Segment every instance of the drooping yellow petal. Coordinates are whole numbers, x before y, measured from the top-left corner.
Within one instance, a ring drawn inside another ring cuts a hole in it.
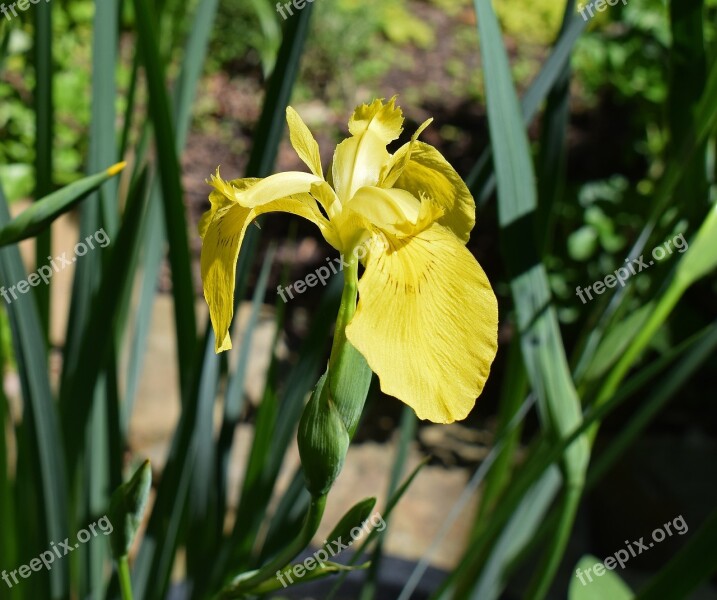
[[[265,191],[275,190],[278,184],[274,181],[265,186],[267,180],[261,180],[241,189],[217,178],[212,182],[218,193],[232,196],[224,200],[214,197],[208,223],[203,223],[204,233],[201,256],[201,271],[205,298],[209,306],[210,316],[216,337],[215,352],[231,349],[229,330],[232,321],[236,265],[242,241],[248,225],[259,215],[271,212],[288,212],[305,218],[315,223],[330,243],[337,238],[332,225],[322,216],[314,199],[309,193],[296,193],[291,196],[262,200],[262,195],[252,194],[254,190],[263,186]],[[237,198],[249,199],[253,206],[244,206]],[[293,179],[290,178],[285,189],[291,189]]]
[[[418,197],[421,192],[432,198],[435,203],[442,208],[444,215],[439,219],[440,223],[451,229],[460,240],[466,243],[475,224],[475,203],[471,194],[463,180],[443,156],[431,145],[416,140],[412,147],[410,143],[401,147],[392,158],[392,162],[398,163],[410,151],[410,159],[406,162],[400,175],[394,183],[394,187],[406,190]]]
[[[321,184],[324,180],[312,174],[301,172],[283,172],[262,179],[256,184],[241,190],[233,189],[233,199],[242,206],[249,208],[255,207],[285,197],[310,193],[313,184]],[[215,185],[215,178],[210,181],[218,191],[223,191],[223,187]]]
[[[498,315],[496,298],[482,269],[467,249],[449,230],[437,223],[414,237],[400,239],[387,233],[388,251],[371,251],[366,262],[366,270],[359,282],[359,301],[356,313],[346,330],[347,338],[363,355],[372,369],[379,377],[382,391],[401,400],[413,408],[419,418],[439,423],[448,423],[465,418],[481,393],[497,349],[497,329]]]
[[[309,168],[314,175],[323,179],[323,172],[321,164],[321,159],[318,144],[308,128],[297,112],[291,107],[287,107],[286,114],[290,135],[290,140],[292,145],[300,158]]]
[[[235,202],[234,197],[235,192],[244,190],[258,183],[262,179],[258,178],[248,178],[238,179],[227,182],[222,180],[217,169],[217,173],[209,182],[216,182],[217,186],[209,195],[210,207],[202,216],[198,224],[198,228],[200,237],[204,238],[206,230],[214,216],[219,209],[230,205]]]
[[[335,150],[332,166],[332,183],[340,200],[346,203],[360,187],[378,185],[383,167],[390,159],[390,155],[386,149],[387,144],[398,138],[402,130],[403,117],[400,108],[395,107],[395,97],[386,105],[380,100],[376,100],[372,104],[359,106],[354,112],[349,122],[349,130],[352,136],[339,144]]]

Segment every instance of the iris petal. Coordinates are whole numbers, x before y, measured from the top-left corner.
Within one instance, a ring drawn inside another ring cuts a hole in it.
[[[314,175],[323,179],[323,174],[319,149],[318,144],[308,128],[295,110],[291,107],[287,107],[286,114],[290,135],[290,139],[291,143],[298,155],[309,168]]]
[[[379,378],[382,391],[397,398],[412,407],[419,418],[439,423],[448,423],[465,418],[481,393],[497,349],[497,332],[498,314],[495,296],[483,271],[475,259],[455,235],[441,225],[435,224],[414,237],[399,238],[386,233],[389,251],[371,251],[367,258],[365,271],[359,282],[359,301],[356,313],[346,330],[347,338],[362,354]]]
[[[352,135],[337,146],[332,163],[332,183],[340,200],[344,202],[348,201],[360,187],[378,185],[383,169],[390,159],[390,155],[386,149],[387,144],[398,138],[402,130],[403,117],[400,109],[395,106],[395,97],[386,105],[378,99],[371,104],[359,106],[354,112],[349,122],[349,129]]]
[[[229,332],[233,314],[235,273],[239,250],[248,225],[259,215],[272,212],[288,212],[305,218],[316,224],[328,240],[336,238],[332,225],[322,216],[314,199],[309,193],[300,191],[295,178],[289,174],[284,190],[296,189],[292,196],[272,198],[267,193],[281,187],[276,180],[267,184],[267,180],[238,180],[237,185],[216,178],[211,181],[217,193],[225,197],[214,196],[212,207],[205,215],[200,226],[203,230],[203,240],[201,256],[201,271],[205,298],[209,306],[210,316],[216,337],[215,351],[218,352],[232,348]],[[236,198],[249,202],[251,206],[245,205]]]
[[[417,140],[414,145],[406,144],[397,151],[392,160],[398,162],[406,154],[410,152],[410,158],[394,183],[394,187],[406,190],[418,196],[422,193],[428,196],[443,209],[444,215],[439,222],[452,230],[459,239],[466,243],[475,224],[475,203],[471,194],[464,182],[455,170],[435,148]]]

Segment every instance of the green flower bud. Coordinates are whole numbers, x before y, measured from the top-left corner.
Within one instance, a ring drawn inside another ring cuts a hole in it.
[[[118,487],[112,495],[110,504],[109,517],[114,526],[110,540],[113,556],[117,560],[127,555],[142,520],[151,488],[152,474],[149,460],[145,461],[129,481]]]
[[[328,370],[319,381],[304,411],[299,426],[298,441],[307,487],[313,495],[321,495],[328,491],[342,468],[350,441],[358,426],[372,379],[372,372],[365,359],[346,338],[345,329],[356,311],[358,276],[358,262],[353,258],[344,271],[344,286]]]
[[[327,381],[328,370],[319,380],[303,413],[299,425],[297,439],[307,489],[314,497],[326,494],[341,471],[350,442],[349,434],[339,413],[330,397]]]
[[[339,412],[351,439],[358,426],[372,379],[372,372],[366,360],[348,340],[344,331],[356,312],[358,281],[358,262],[352,254],[349,265],[344,271],[344,286],[329,365],[329,377],[330,397]]]

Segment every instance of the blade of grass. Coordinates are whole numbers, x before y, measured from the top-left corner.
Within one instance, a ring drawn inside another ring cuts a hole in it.
[[[576,42],[586,27],[586,22],[579,15],[574,14],[560,36],[550,55],[529,87],[521,100],[521,110],[525,127],[530,124],[544,101],[564,71]],[[487,146],[466,179],[466,183],[476,199],[477,206],[479,210],[484,206],[494,191],[496,182],[493,170],[492,157],[493,151],[492,146]]]
[[[672,36],[669,57],[668,96],[667,108],[671,144],[668,149],[678,151],[684,141],[686,132],[691,129],[694,111],[704,90],[707,72],[703,20],[704,4],[703,0],[670,0],[669,5],[670,24]],[[707,192],[707,181],[704,157],[705,144],[701,146],[687,166],[687,171],[676,193],[687,200],[681,205],[681,218],[693,218],[698,216],[702,209],[700,205]],[[679,160],[681,156],[674,154],[667,160]]]
[[[16,523],[14,512],[14,486],[9,474],[10,461],[9,450],[14,440],[7,436],[8,432],[14,434],[14,425],[8,401],[4,389],[4,385],[0,385],[0,522],[6,525],[0,528],[0,565],[11,565],[18,564],[16,549],[16,538],[20,533],[19,528],[9,525]],[[5,352],[4,340],[0,345],[0,381],[4,382],[7,362]],[[17,598],[17,591],[10,590],[10,600]]]
[[[430,457],[425,457],[412,471],[388,500],[384,508],[380,513],[385,522],[388,518],[389,519],[394,509],[419,473],[428,462]],[[359,546],[355,550],[348,562],[348,566],[354,565],[364,553],[366,549],[373,541],[382,536],[385,530],[380,532],[376,529],[372,529],[367,536],[363,537]],[[347,573],[342,573],[328,595],[326,600],[333,600],[344,581]]]
[[[514,512],[515,508],[523,497],[550,465],[560,458],[565,449],[592,427],[594,423],[602,421],[625,401],[658,375],[664,372],[674,360],[686,351],[692,348],[709,334],[711,328],[707,328],[684,342],[677,347],[666,356],[654,362],[627,381],[611,399],[601,406],[588,409],[580,426],[565,437],[558,444],[546,445],[534,444],[534,448],[529,454],[529,458],[521,467],[516,477],[506,492],[481,537],[481,541],[491,539],[499,535]],[[469,546],[460,564],[442,584],[436,598],[458,579],[474,572],[484,557],[486,543],[474,543]],[[528,556],[527,546],[523,556]],[[549,531],[554,531],[554,525]]]
[[[246,169],[246,177],[265,177],[271,173],[285,126],[285,112],[288,105],[300,65],[301,58],[308,33],[313,4],[309,4],[295,17],[290,19],[284,31],[283,40],[278,54],[275,68],[267,87],[265,104],[255,133],[251,156]]]
[[[34,99],[36,123],[35,152],[36,198],[44,197],[53,191],[53,150],[54,128],[53,75],[52,46],[53,37],[52,26],[52,3],[42,3],[33,9],[34,29],[33,61],[35,70],[35,80]],[[47,344],[49,340],[50,299],[50,284],[36,287],[34,291],[37,302],[41,328]],[[36,269],[40,267],[51,252],[51,234],[49,230],[38,236],[35,246]]]
[[[580,403],[570,373],[555,310],[551,303],[550,289],[545,268],[540,260],[534,235],[534,215],[537,205],[533,168],[528,142],[512,80],[510,68],[497,19],[490,2],[483,0],[474,0],[477,15],[482,58],[485,74],[488,118],[498,187],[498,209],[504,253],[511,278],[511,289],[516,308],[526,369],[532,387],[536,394],[543,424],[557,440],[578,426],[582,417]],[[531,590],[531,597],[539,600],[544,597],[561,559],[581,495],[589,454],[588,439],[581,439],[567,450],[562,465],[566,481],[562,498],[564,508],[563,517],[543,562],[535,572],[540,574]]]
[[[138,251],[138,231],[146,210],[148,197],[146,173],[138,179],[130,193],[126,210],[119,230],[113,244],[108,246],[109,256],[98,287],[93,299],[83,335],[83,343],[77,359],[78,369],[69,372],[65,384],[61,389],[61,401],[65,407],[72,401],[73,409],[62,413],[69,466],[75,465],[81,453],[82,442],[73,432],[86,423],[89,415],[94,388],[110,355],[115,337],[116,318],[125,287],[133,284],[133,274],[130,269],[133,254]]]
[[[668,373],[665,377],[654,383],[652,387],[655,391],[647,396],[636,414],[625,426],[625,433],[621,432],[602,454],[598,455],[594,464],[587,473],[586,491],[592,489],[607,470],[613,466],[633,439],[648,425],[650,421],[678,391],[711,354],[717,344],[717,324],[713,324],[689,338],[649,365],[626,382],[611,409],[601,414],[607,415],[663,373]],[[545,539],[555,527],[558,515],[556,511],[552,511],[531,541],[513,561],[506,575],[506,580],[516,568],[527,560],[532,560]],[[669,368],[673,362],[684,354],[684,358],[673,368]],[[601,416],[594,421],[603,420]]]
[[[0,71],[4,66],[7,55],[9,46],[10,39],[11,29],[3,25],[0,40]]]
[[[35,303],[27,298],[21,298],[7,306],[11,324],[14,351],[20,377],[24,406],[23,429],[33,434],[25,436],[18,452],[28,452],[23,463],[30,471],[19,471],[37,476],[40,484],[31,496],[37,499],[38,513],[29,512],[34,503],[22,503],[17,506],[18,522],[34,524],[19,537],[24,549],[23,556],[38,555],[46,546],[45,540],[63,540],[67,535],[67,485],[64,464],[59,450],[62,446],[57,414],[46,369],[46,343]],[[27,278],[18,248],[12,246],[0,249],[0,280],[3,285],[9,286]],[[49,573],[50,589],[44,589],[47,579],[38,577],[35,584],[44,596],[56,600],[66,598],[69,593],[68,564],[60,563]],[[9,214],[4,193],[0,187],[0,227],[9,221]],[[28,535],[35,527],[39,535],[34,538]]]
[[[390,476],[387,494],[389,498],[395,493],[405,469],[410,445],[415,438],[417,426],[417,419],[414,411],[409,406],[404,406],[401,417],[398,445]],[[387,536],[390,523],[384,516],[385,527],[377,541],[371,557],[370,563],[360,595],[360,600],[370,600],[376,597],[378,590],[378,571],[383,555],[383,543]]]
[[[143,254],[141,263],[142,275],[133,332],[129,346],[129,358],[126,373],[126,382],[121,415],[123,438],[126,437],[145,359],[147,338],[149,333],[155,296],[157,292],[157,282],[164,252],[165,236],[157,185],[154,184],[150,193],[150,199],[142,235],[142,244]]]
[[[221,478],[215,467],[221,451],[231,451],[232,434],[216,452],[213,436],[213,413],[208,410],[203,423],[199,422],[195,429],[198,437],[205,441],[200,447],[197,455],[188,508],[188,577],[202,590],[206,584],[214,561],[211,550],[217,547],[222,537],[224,521],[224,503],[219,501],[219,497],[225,497],[226,487],[217,484],[226,478],[225,473]],[[233,433],[240,416],[244,397],[243,385],[258,315],[264,296],[275,253],[275,248],[271,245],[266,254],[252,300],[251,314],[244,330],[240,346],[238,363],[228,382],[224,400],[225,422],[228,426],[227,432]],[[224,465],[228,464],[229,457],[226,453],[223,458]],[[215,397],[217,391],[215,386],[213,391]],[[218,506],[223,510],[215,510]],[[244,274],[246,279],[247,269]]]
[[[538,208],[536,216],[536,233],[541,254],[546,254],[552,244],[554,237],[552,233],[552,221],[555,215],[554,208],[561,198],[564,190],[566,170],[566,140],[570,111],[569,105],[571,72],[570,61],[566,62],[548,95],[543,118],[541,137],[537,162],[538,184]],[[572,19],[575,15],[575,0],[567,0],[557,43],[569,26]]]
[[[549,509],[553,499],[558,492],[562,483],[561,471],[555,466],[550,466],[535,484],[523,497],[521,503],[503,528],[485,565],[482,569],[482,576],[470,589],[470,597],[488,600],[495,600],[500,597],[506,585],[510,566],[524,547],[530,543]],[[466,597],[467,590],[459,588],[455,597]],[[527,592],[525,597],[532,598]]]
[[[515,453],[519,446],[522,429],[521,424],[511,429],[510,424],[519,410],[528,393],[528,379],[523,365],[519,338],[515,337],[511,342],[508,351],[507,361],[499,408],[499,423],[495,439],[503,440],[505,448],[497,458],[494,466],[488,473],[473,527],[473,534],[472,539],[476,539],[477,534],[481,531],[509,481],[515,458]]]
[[[195,397],[191,394],[192,406],[185,406],[158,494],[156,507],[153,513],[135,566],[134,589],[141,599],[153,588],[152,594],[161,595],[166,586],[177,541],[178,529],[184,509],[192,463],[191,457],[193,452],[192,432],[197,410]],[[311,4],[288,24],[276,68],[269,85],[262,115],[254,137],[255,141],[247,170],[247,176],[266,176],[272,168],[283,130],[284,113],[297,72],[302,49],[308,28]],[[213,334],[208,327],[202,357],[213,354]],[[250,247],[255,241],[256,231],[252,228],[245,238],[242,249]],[[221,579],[225,573],[221,552],[215,565]]]
[[[717,323],[713,323],[706,331],[703,338],[695,346],[674,368],[669,371],[659,384],[654,386],[655,391],[643,402],[637,412],[621,429],[615,438],[610,444],[596,459],[588,474],[588,484],[598,481],[645,429],[660,412],[671,398],[681,389],[695,372],[714,352],[717,347]]]
[[[264,543],[263,542],[259,561],[263,563],[279,552],[286,543],[286,539],[294,539],[300,531],[304,517],[309,505],[311,496],[306,489],[303,471],[300,465],[296,470],[290,484],[281,499],[276,510],[272,516]]]
[[[506,437],[497,440],[495,444],[487,456],[481,463],[443,521],[438,532],[434,537],[428,550],[416,566],[401,592],[400,600],[407,600],[415,590],[428,567],[432,557],[466,506],[488,474],[496,461],[504,450],[512,432],[519,428],[522,422],[535,403],[536,397],[532,393],[522,403],[520,408],[506,426]]]
[[[0,228],[0,246],[17,243],[46,231],[49,226],[53,221],[89,196],[102,185],[110,180],[123,169],[125,163],[118,163],[103,171],[87,177],[64,187],[39,200]]]
[[[177,147],[170,104],[168,100],[163,66],[159,56],[154,20],[146,0],[133,0],[136,18],[138,42],[149,90],[149,108],[158,149],[159,173],[161,182],[165,222],[169,245],[169,259],[172,275],[178,359],[182,397],[186,399],[190,391],[193,374],[194,357],[196,350],[196,321],[194,309],[194,293],[192,281],[184,204],[179,162],[176,151]]]
[[[128,423],[143,363],[157,277],[161,263],[163,246],[166,236],[158,207],[160,190],[159,185],[153,185],[144,244],[145,249],[142,288],[129,362],[127,370],[127,385],[123,410],[123,422]],[[192,107],[203,66],[218,5],[218,0],[208,0],[198,7],[184,54],[180,75],[174,89],[173,102],[174,108],[177,152],[180,156],[185,146],[192,115]],[[129,104],[123,138],[125,145],[129,134],[129,121],[133,113]],[[133,84],[137,74],[133,69]],[[139,55],[135,54],[135,61],[139,61]]]
[[[651,239],[655,239],[655,231],[658,224],[663,218],[669,203],[675,201],[676,189],[688,171],[690,162],[697,151],[717,127],[717,62],[710,67],[705,89],[694,113],[694,118],[683,136],[679,151],[674,155],[680,158],[668,162],[664,172],[656,184],[651,205],[650,213],[644,226],[625,259],[631,261],[641,256]],[[591,325],[587,340],[576,361],[576,378],[581,379],[587,370],[601,341],[612,321],[613,316],[632,287],[629,285],[616,290],[597,322]],[[703,212],[709,208],[703,205]]]
[[[239,423],[245,400],[244,387],[249,358],[252,347],[252,341],[262,303],[265,295],[269,277],[275,254],[275,248],[272,244],[267,252],[254,292],[252,299],[251,311],[245,327],[236,366],[228,381],[225,396],[223,421],[218,443],[217,462],[217,479],[218,485],[217,514],[224,515],[226,511],[228,472],[234,434]],[[241,290],[240,298],[244,296],[249,270],[249,262],[245,261],[238,267],[237,292]],[[281,330],[282,321],[278,312],[275,324],[277,332]],[[221,537],[221,527],[217,533],[217,542]]]

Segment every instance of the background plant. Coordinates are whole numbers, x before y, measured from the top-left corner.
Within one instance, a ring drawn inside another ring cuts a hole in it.
[[[287,367],[274,354],[260,405],[251,415],[254,432],[233,526],[226,520],[229,458],[237,425],[245,419],[244,382],[251,338],[276,257],[269,229],[251,229],[238,266],[236,301],[251,299],[252,316],[233,360],[215,356],[211,329],[195,315],[191,215],[186,208],[182,161],[203,76],[252,72],[264,94],[242,163],[246,177],[273,173],[289,100],[321,98],[344,121],[359,93],[380,96],[394,65],[438,42],[432,28],[409,3],[340,3],[330,10],[318,1],[284,24],[270,3],[53,0],[0,27],[0,226],[21,237],[46,222],[47,215],[22,226],[9,224],[8,201],[31,195],[52,218],[79,201],[80,239],[104,227],[112,241],[102,253],[88,254],[77,266],[63,347],[50,349],[48,289],[5,307],[7,326],[0,362],[19,374],[21,405],[0,394],[0,566],[13,569],[108,512],[112,492],[135,471],[143,457],[126,456],[128,428],[144,363],[151,310],[162,268],[170,270],[182,413],[132,560],[132,593],[136,599],[166,598],[174,565],[184,556],[183,589],[191,597],[213,597],[238,573],[264,566],[295,538],[310,502],[299,471],[282,494],[275,486],[308,393],[324,368],[342,283],[331,282],[298,349]],[[633,0],[586,25],[571,2],[540,7],[541,27],[520,20],[521,2],[493,8],[484,0],[450,9],[469,10],[460,34],[481,47],[481,72],[452,63],[453,73],[467,75],[464,92],[470,102],[437,117],[439,132],[455,133],[453,160],[475,166],[462,169],[479,205],[479,224],[495,261],[490,274],[501,297],[502,345],[491,382],[494,387],[477,409],[498,420],[494,447],[465,490],[482,497],[465,555],[434,597],[581,597],[602,591],[603,579],[586,589],[571,580],[577,558],[566,552],[571,534],[584,554],[596,551],[574,534],[576,522],[616,463],[653,427],[670,427],[684,438],[714,435],[714,410],[703,393],[714,385],[716,232],[714,200],[717,81],[713,2]],[[38,573],[4,593],[10,598],[119,597],[121,587],[106,544],[88,544],[46,573]],[[639,598],[683,598],[711,577],[717,564],[714,513],[702,508],[687,516],[692,535],[636,592]],[[682,232],[691,248],[583,307],[573,291]],[[418,426],[409,412],[400,419],[396,461],[386,496],[375,505],[390,525],[391,511],[417,472],[405,473],[406,453]],[[8,286],[28,276],[15,244],[0,249],[0,284]],[[376,594],[383,538],[391,527],[365,544],[374,563],[366,572],[363,598]],[[548,40],[555,43],[521,67],[512,50]],[[38,266],[49,255],[50,229],[36,236]],[[376,500],[357,497],[343,524],[359,517]],[[427,556],[404,586],[401,598],[409,598],[431,556]],[[585,124],[613,135],[580,145]],[[204,128],[214,109],[198,105],[195,126]],[[480,139],[480,151],[460,150],[461,135]],[[290,325],[285,305],[276,303],[277,329]],[[120,176],[109,177],[105,170],[125,158],[130,163]],[[50,351],[62,356],[60,375],[52,377]],[[483,120],[456,121],[473,104]],[[219,428],[213,421],[219,397]]]

